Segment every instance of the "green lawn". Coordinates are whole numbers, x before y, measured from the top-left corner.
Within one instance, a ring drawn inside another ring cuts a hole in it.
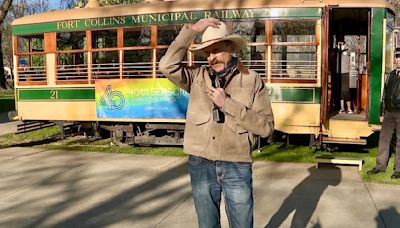
[[[3,97],[14,96],[14,90],[10,90],[6,89],[8,90],[0,90],[0,97]]]
[[[28,146],[37,147],[45,149],[96,152],[116,153],[139,154],[144,154],[166,156],[185,156],[181,147],[123,147],[114,145],[110,139],[102,139],[100,140],[92,139],[82,136],[69,137],[63,140],[59,140],[60,132],[57,126],[44,129],[16,135],[10,134],[0,137],[0,148],[15,146]],[[323,151],[313,147],[298,145],[292,145],[286,146],[283,142],[278,142],[271,145],[265,146],[253,152],[253,156],[255,160],[264,160],[280,162],[315,163],[315,157],[321,155],[326,155],[344,157],[351,157],[362,158],[364,162],[362,170],[360,174],[365,181],[395,184],[400,184],[400,180],[394,180],[390,179],[393,169],[394,155],[391,156],[387,172],[375,175],[367,175],[366,172],[374,167],[375,163],[375,159],[378,149],[376,146],[339,146],[332,152]]]
[[[14,92],[13,90],[0,90],[0,112],[6,112],[10,111],[15,110]]]

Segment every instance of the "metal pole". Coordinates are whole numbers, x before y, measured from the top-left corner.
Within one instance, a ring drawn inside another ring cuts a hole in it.
[[[358,37],[358,41],[357,58],[357,65],[356,69],[357,71],[357,82],[356,89],[357,87],[356,93],[355,112],[355,113],[359,113],[361,109],[360,110],[361,102],[361,90],[360,86],[362,86],[361,83],[360,66],[360,34]]]

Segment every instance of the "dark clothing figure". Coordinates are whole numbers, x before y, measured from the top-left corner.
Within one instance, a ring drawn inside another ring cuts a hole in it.
[[[351,95],[349,85],[350,81],[349,71],[350,73],[350,54],[347,50],[345,43],[339,45],[340,49],[340,61],[341,91],[340,105],[341,107],[339,113],[345,113],[346,111],[345,103],[347,107],[347,111],[348,115],[353,113],[351,109]]]
[[[388,78],[386,84],[385,82],[384,93],[383,106],[382,110],[393,112],[400,112],[400,69],[396,70],[393,70],[390,74]]]
[[[352,100],[351,99],[351,96],[349,86],[349,73],[342,73],[341,76],[341,85],[342,83],[341,90],[341,100],[348,101]]]
[[[377,169],[385,171],[388,163],[389,155],[390,144],[393,136],[393,131],[396,130],[396,138],[397,136],[396,145],[396,158],[394,168],[395,172],[400,172],[400,112],[390,112],[386,110],[385,113],[379,140],[379,152],[376,159],[376,167]]]
[[[396,144],[396,151],[394,167],[394,173],[391,178],[395,179],[400,178],[400,70],[393,70],[390,74],[385,84],[384,88],[384,92],[382,106],[381,110],[384,112],[384,117],[380,134],[379,143],[379,152],[376,158],[376,167],[368,172],[368,174],[375,174],[381,172],[385,172],[388,164],[389,156],[390,143],[393,135],[393,131],[395,130],[397,139]],[[395,59],[400,61],[400,55]]]

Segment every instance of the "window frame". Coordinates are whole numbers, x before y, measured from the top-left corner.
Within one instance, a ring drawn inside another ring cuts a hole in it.
[[[267,46],[270,46],[271,53],[270,54],[270,63],[274,62],[272,61],[273,50],[273,46],[291,46],[298,47],[315,46],[314,59],[313,63],[316,63],[312,66],[314,67],[315,77],[313,78],[305,79],[283,78],[285,77],[279,78],[274,78],[272,75],[272,67],[271,65],[268,74],[268,82],[273,83],[281,83],[316,84],[318,81],[318,75],[319,77],[318,71],[319,67],[318,56],[318,48],[320,44],[319,39],[318,22],[321,19],[295,19],[291,18],[289,19],[270,19],[269,22],[270,31],[269,32],[269,42],[267,42]],[[315,42],[273,42],[273,35],[274,37],[273,30],[274,22],[281,22],[284,21],[310,21],[315,22],[314,30]]]
[[[14,43],[14,55],[16,58],[16,63],[17,74],[15,78],[18,85],[47,85],[48,81],[47,74],[47,66],[46,55],[48,52],[46,37],[46,33],[35,33],[27,35],[28,34],[22,35],[16,35],[13,37]],[[20,52],[18,48],[19,42],[18,38],[25,37],[33,37],[39,35],[43,35],[43,39],[42,43],[43,43],[42,51],[32,51],[33,45],[31,42],[30,38],[28,42],[29,47],[28,48],[28,52]],[[43,66],[32,66],[34,56],[42,56],[43,60]],[[20,59],[22,57],[28,57],[28,62],[26,66],[21,66]],[[23,74],[26,80],[21,80]],[[35,76],[39,75],[39,77]]]
[[[90,80],[90,70],[89,53],[91,49],[91,30],[78,30],[70,32],[84,32],[86,41],[86,47],[82,49],[62,50],[58,50],[57,45],[57,32],[55,32],[54,37],[55,37],[54,44],[56,69],[55,74],[55,84],[87,84]],[[82,64],[68,65],[59,65],[59,54],[75,54],[77,53],[83,53],[85,59],[86,55],[86,65],[84,58]],[[64,67],[67,66],[77,66],[70,68],[70,71]],[[65,79],[60,79],[60,74],[64,74]],[[76,74],[76,77],[72,76]],[[80,79],[84,77],[86,79]],[[67,77],[72,77],[70,78]]]

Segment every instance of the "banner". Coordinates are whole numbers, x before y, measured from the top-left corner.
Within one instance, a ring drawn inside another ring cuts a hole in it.
[[[185,119],[188,102],[189,98],[189,94],[176,86],[166,78],[158,79],[130,79],[108,80],[96,80],[95,87],[96,106],[97,118],[126,118],[139,119]]]

